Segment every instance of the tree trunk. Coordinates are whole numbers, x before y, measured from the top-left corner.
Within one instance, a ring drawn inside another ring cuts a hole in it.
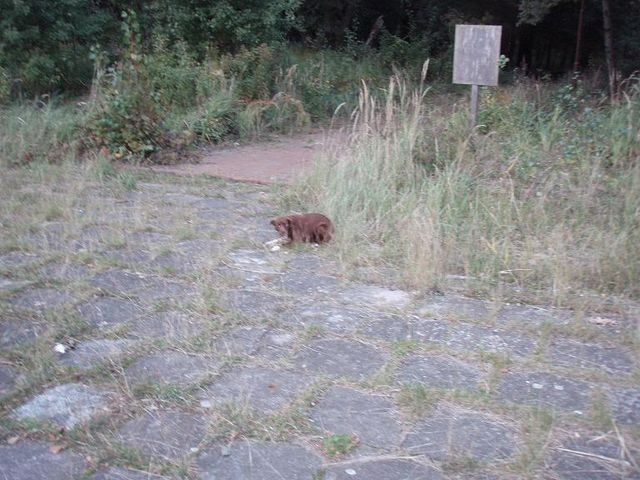
[[[613,103],[617,98],[615,60],[612,32],[610,2],[609,0],[602,0],[603,18],[604,42],[605,55],[606,59],[608,74],[608,78],[610,98]]]
[[[573,69],[573,77],[575,82],[578,73],[580,69],[580,63],[582,43],[582,34],[583,30],[584,18],[585,0],[581,0],[579,16],[576,37],[576,42],[574,62]]]

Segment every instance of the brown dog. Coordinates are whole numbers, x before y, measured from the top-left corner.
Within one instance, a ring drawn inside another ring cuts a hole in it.
[[[282,216],[274,219],[270,222],[281,237],[283,245],[298,241],[303,242],[319,243],[328,242],[332,237],[334,229],[332,222],[326,216],[316,213],[310,213],[306,214]]]

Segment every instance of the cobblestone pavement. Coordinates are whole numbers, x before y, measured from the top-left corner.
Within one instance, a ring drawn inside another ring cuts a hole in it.
[[[364,479],[369,480],[422,479],[640,479],[640,370],[633,337],[638,335],[638,319],[631,314],[602,317],[538,307],[491,302],[448,294],[428,295],[368,281],[364,273],[358,281],[331,259],[331,246],[283,248],[272,253],[261,245],[275,237],[268,220],[279,212],[269,201],[269,187],[158,177],[129,192],[114,192],[99,186],[77,199],[73,216],[41,221],[14,233],[13,247],[0,250],[0,397],[1,401],[0,478],[16,480],[188,478],[226,480]]]

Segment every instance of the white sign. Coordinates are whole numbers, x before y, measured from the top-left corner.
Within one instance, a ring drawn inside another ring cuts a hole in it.
[[[498,79],[501,32],[502,26],[466,25],[456,25],[455,36],[453,82],[458,84],[481,85],[494,86],[498,84]]]

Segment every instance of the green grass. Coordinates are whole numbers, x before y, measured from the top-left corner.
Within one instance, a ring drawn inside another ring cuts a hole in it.
[[[342,434],[334,434],[323,439],[323,448],[326,455],[330,458],[342,457],[358,446],[358,441],[356,438],[350,435]]]

